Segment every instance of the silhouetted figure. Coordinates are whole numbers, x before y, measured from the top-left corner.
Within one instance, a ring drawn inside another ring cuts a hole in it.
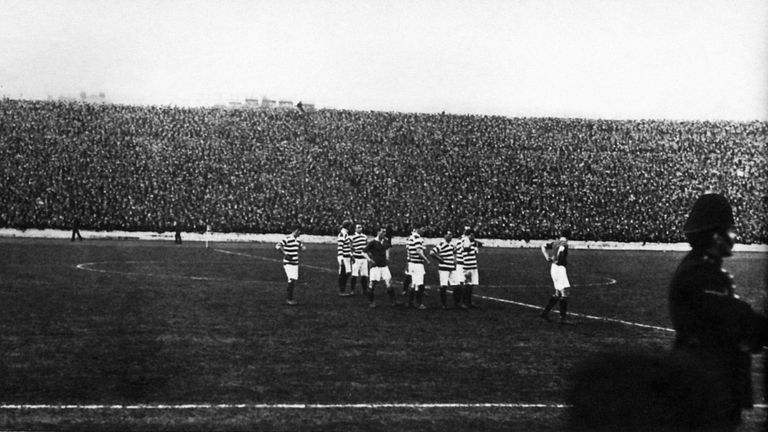
[[[174,221],[175,240],[175,244],[181,244],[182,242],[181,231],[181,227],[179,223],[178,225],[178,221]]]
[[[80,241],[84,240],[83,239],[80,233],[80,220],[78,216],[76,216],[73,220],[73,225],[72,232],[71,241],[74,242],[76,237]]]

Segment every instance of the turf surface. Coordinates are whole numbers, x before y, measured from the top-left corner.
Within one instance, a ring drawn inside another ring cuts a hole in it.
[[[206,248],[200,243],[84,241],[4,239],[0,241],[0,339],[2,343],[0,402],[6,405],[39,404],[43,407],[0,408],[0,427],[17,429],[214,430],[562,430],[568,410],[554,405],[564,404],[571,371],[579,362],[598,352],[632,349],[643,352],[668,352],[672,339],[666,303],[667,283],[683,253],[575,250],[569,255],[569,276],[574,286],[570,308],[575,313],[624,321],[619,323],[575,315],[573,327],[544,322],[536,315],[551,293],[548,265],[536,249],[482,249],[480,257],[479,311],[440,310],[438,301],[436,267],[428,268],[426,311],[387,306],[382,287],[376,289],[380,307],[371,310],[363,297],[338,298],[334,245],[308,245],[296,290],[297,307],[284,306],[285,284],[280,258],[272,245],[223,243]],[[758,307],[762,304],[768,254],[741,253],[725,262],[736,278],[738,293]],[[395,280],[402,281],[404,250],[396,246],[391,267]],[[741,430],[756,430],[765,417],[763,408],[749,413]],[[762,403],[762,361],[755,361],[756,401]],[[239,407],[177,407],[181,404],[246,404]],[[273,404],[318,404],[326,408],[280,408]],[[353,407],[346,404],[415,404],[395,407]],[[484,403],[520,403],[525,407],[479,407]],[[424,404],[471,404],[463,407],[428,406]],[[58,404],[78,405],[66,408],[45,406]],[[632,323],[661,327],[652,330]]]

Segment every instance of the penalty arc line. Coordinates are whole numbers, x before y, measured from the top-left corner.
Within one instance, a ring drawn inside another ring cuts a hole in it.
[[[571,312],[572,317],[573,316],[595,320],[620,324],[637,327],[668,332],[674,332],[674,329],[646,324],[639,323],[613,318],[603,317],[585,314]],[[542,309],[540,306],[504,299],[487,296],[476,295],[478,298],[493,301],[510,304],[535,309]],[[282,262],[282,260],[274,259],[248,254],[229,251],[222,249],[213,249],[218,252],[257,259],[272,262]],[[304,267],[325,272],[335,273],[336,272],[326,267],[313,266],[309,265],[301,265]],[[608,286],[616,283],[615,279],[609,278]]]

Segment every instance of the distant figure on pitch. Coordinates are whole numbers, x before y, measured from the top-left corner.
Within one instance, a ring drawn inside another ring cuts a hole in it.
[[[73,227],[72,232],[71,241],[74,242],[76,237],[77,237],[79,241],[82,241],[83,239],[80,233],[80,221],[79,216],[75,216],[73,220]]]
[[[181,232],[181,227],[178,222],[179,221],[174,221],[173,226],[174,226],[175,236],[175,244],[180,244],[182,243]]]
[[[455,285],[456,279],[456,249],[452,241],[452,233],[449,229],[445,234],[443,240],[431,250],[430,255],[436,258],[438,262],[438,274],[440,286],[440,301],[442,309],[447,309],[447,292],[448,286]],[[459,302],[455,300],[455,306],[459,307]],[[454,286],[454,290],[459,289],[459,286]],[[455,295],[454,299],[459,299]]]
[[[298,279],[299,275],[299,252],[307,249],[298,238],[301,232],[300,226],[296,225],[291,233],[285,237],[274,247],[283,254],[283,265],[287,278],[287,286],[286,305],[296,305],[297,303],[294,299],[294,293],[295,283]]]
[[[346,297],[353,295],[353,292],[346,292],[346,284],[350,277],[352,269],[351,266],[351,241],[349,235],[349,230],[353,222],[349,220],[344,220],[342,223],[341,229],[337,237],[337,251],[338,273],[338,282],[339,296]]]
[[[561,324],[570,324],[567,319],[568,299],[571,286],[567,276],[566,270],[568,253],[568,238],[571,232],[567,229],[562,231],[560,238],[541,246],[541,251],[547,261],[551,262],[550,273],[554,285],[555,291],[540,315],[544,320],[551,321],[549,313],[555,305],[559,303],[560,321]],[[552,255],[547,254],[547,250],[552,250]]]
[[[464,283],[462,291],[463,304],[465,308],[476,308],[477,306],[472,303],[473,289],[479,285],[479,276],[477,256],[481,243],[475,239],[475,234],[473,228],[466,227],[459,246],[462,250],[462,256]]]
[[[368,288],[368,277],[369,275],[368,260],[364,252],[367,242],[367,237],[363,232],[363,227],[360,223],[355,225],[355,233],[350,238],[352,253],[352,265],[350,292],[354,294],[356,291],[357,280],[361,279],[361,288],[364,296]]]
[[[371,265],[369,270],[370,282],[367,292],[371,308],[376,308],[375,297],[375,283],[382,280],[385,284],[387,294],[393,307],[397,305],[395,298],[395,294],[391,284],[391,274],[388,267],[389,257],[389,253],[391,246],[389,239],[386,236],[386,228],[381,227],[378,232],[377,236],[366,245],[363,251]]]
[[[422,237],[423,231],[421,227],[413,230],[411,236],[406,240],[407,260],[407,272],[411,279],[411,286],[408,293],[409,297],[408,304],[408,308],[413,306],[414,296],[417,302],[416,308],[422,310],[427,308],[423,303],[424,288],[425,264],[431,264],[425,253],[424,241]]]

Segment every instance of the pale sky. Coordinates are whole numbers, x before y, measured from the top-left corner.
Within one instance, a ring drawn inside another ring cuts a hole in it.
[[[141,1],[127,0],[0,0],[0,96],[32,98],[104,92],[109,100],[117,103],[204,106],[261,97],[313,103],[321,107],[412,112],[441,112],[532,117],[537,116],[633,119],[650,118],[687,119],[768,120],[768,1],[762,0],[484,0],[269,0],[165,0]]]

